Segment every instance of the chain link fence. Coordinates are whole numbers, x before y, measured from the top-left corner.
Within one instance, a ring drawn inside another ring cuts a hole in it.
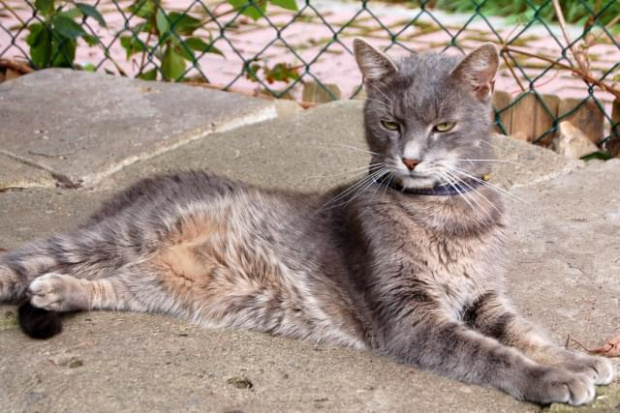
[[[509,2],[498,0],[343,1],[309,0],[95,0],[0,0],[0,64],[13,69],[22,65],[30,68],[67,67],[151,80],[178,81],[203,84],[223,89],[300,100],[330,99],[363,97],[361,79],[352,56],[352,38],[361,37],[396,56],[414,52],[439,51],[464,54],[485,42],[495,43],[501,52],[502,66],[496,82],[495,108],[498,130],[539,144],[550,145],[562,122],[568,119],[605,152],[601,156],[618,155],[620,130],[620,0],[516,0]]]

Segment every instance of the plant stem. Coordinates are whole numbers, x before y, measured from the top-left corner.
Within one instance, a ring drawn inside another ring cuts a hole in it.
[[[604,90],[612,94],[617,98],[620,99],[620,91],[611,85],[596,79],[592,77],[589,73],[585,73],[580,69],[563,64],[550,58],[519,50],[505,44],[499,52],[503,54],[516,53],[545,61],[553,65],[572,72],[585,81],[599,87]]]

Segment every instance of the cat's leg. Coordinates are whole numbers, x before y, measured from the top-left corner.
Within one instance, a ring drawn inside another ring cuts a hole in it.
[[[127,240],[122,230],[111,230],[107,228],[100,228],[96,227],[83,228],[74,232],[55,235],[49,238],[28,243],[0,256],[0,302],[9,301],[18,301],[23,298],[30,283],[36,278],[47,273],[54,272],[70,275],[78,278],[95,279],[109,276],[127,264],[138,261],[141,253],[138,247],[131,247],[139,244],[139,240]]]
[[[518,315],[503,297],[494,292],[483,295],[467,309],[464,315],[464,322],[483,334],[495,338],[503,344],[519,349],[530,358],[544,364],[561,367],[573,371],[588,374],[597,385],[610,384],[614,377],[613,367],[609,360],[599,357],[595,357],[566,350],[556,345],[537,327]]]
[[[587,375],[537,363],[516,349],[502,344],[495,339],[482,334],[457,321],[453,321],[449,315],[436,308],[423,308],[418,305],[411,308],[400,308],[400,312],[406,315],[399,319],[399,314],[395,315],[389,323],[382,323],[387,330],[382,333],[380,339],[382,352],[407,363],[411,363],[449,377],[469,383],[498,388],[518,399],[545,404],[560,402],[579,405],[591,402],[595,395],[594,385]]]
[[[20,300],[23,296],[31,280],[43,273],[54,270],[58,264],[57,259],[49,253],[46,241],[40,240],[26,244],[0,256],[0,302]]]
[[[149,309],[138,301],[127,280],[134,277],[126,273],[106,278],[92,280],[77,278],[67,274],[52,272],[43,275],[37,278],[29,285],[27,293],[33,306],[46,310],[60,312],[84,310],[119,310],[146,311]]]

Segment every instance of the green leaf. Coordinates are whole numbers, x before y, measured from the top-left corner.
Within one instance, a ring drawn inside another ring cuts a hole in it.
[[[83,36],[84,42],[85,40],[87,44],[92,47],[95,46],[100,43],[100,40],[98,36],[94,35],[89,35],[87,34]]]
[[[38,12],[42,14],[43,16],[47,16],[51,15],[54,11],[54,0],[36,0],[35,2],[35,6]]]
[[[102,27],[106,27],[106,23],[103,17],[99,12],[94,6],[82,3],[75,3],[75,5],[83,14],[92,18],[96,20]]]
[[[54,30],[63,36],[70,39],[75,39],[82,36],[86,34],[86,33],[79,24],[68,18],[60,15],[57,15],[52,21]]]
[[[156,19],[156,26],[159,33],[162,34],[168,32],[170,29],[170,25],[167,17],[162,9],[161,8],[157,10]]]
[[[254,20],[257,20],[263,17],[266,10],[267,4],[267,0],[227,0],[228,2],[234,9],[251,18]]]
[[[96,67],[91,63],[86,63],[81,65],[82,70],[90,72],[94,72],[96,71]]]
[[[127,60],[133,55],[137,53],[143,52],[147,50],[145,45],[138,39],[132,36],[121,36],[120,41],[122,47],[126,50],[126,54]]]
[[[72,67],[75,57],[75,53],[77,46],[77,41],[74,39],[68,38],[61,35],[53,39],[52,46],[52,60],[51,67]]]
[[[26,41],[30,48],[30,57],[35,67],[40,69],[48,67],[51,58],[52,48],[52,37],[50,31],[42,24],[35,23],[29,27],[30,33],[27,38]]]
[[[224,54],[212,44],[208,44],[200,38],[193,37],[185,39],[185,45],[192,50],[207,53],[211,53],[218,54],[224,57]]]
[[[174,81],[180,80],[180,78],[184,75],[185,71],[185,61],[183,56],[176,51],[172,48],[174,47],[168,46],[164,54],[161,67],[163,76],[165,80]]]
[[[175,12],[171,12],[169,15],[170,25],[170,29],[178,34],[183,35],[192,35],[195,30],[202,26],[202,22],[198,19],[188,15]]]
[[[584,156],[579,159],[586,161],[593,160],[593,159],[606,161],[612,159],[613,157],[612,155],[606,152],[602,151],[597,151],[590,154]]]
[[[68,10],[60,12],[59,15],[66,17],[70,19],[74,19],[78,17],[83,15],[83,13],[77,8],[73,8]]]
[[[152,81],[156,80],[157,72],[157,68],[153,68],[155,69],[152,69],[139,75],[138,74],[138,78],[143,80]]]
[[[137,0],[129,7],[129,11],[136,15],[136,16],[141,17],[146,19],[150,19],[154,14],[157,8],[155,0]]]
[[[294,11],[298,11],[298,7],[296,1],[294,0],[270,0],[271,3],[277,6],[290,10]]]

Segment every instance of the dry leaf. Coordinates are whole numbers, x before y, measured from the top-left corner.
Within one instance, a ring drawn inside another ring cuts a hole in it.
[[[590,354],[595,354],[606,357],[620,357],[620,335],[609,340],[601,347],[589,350]]]

